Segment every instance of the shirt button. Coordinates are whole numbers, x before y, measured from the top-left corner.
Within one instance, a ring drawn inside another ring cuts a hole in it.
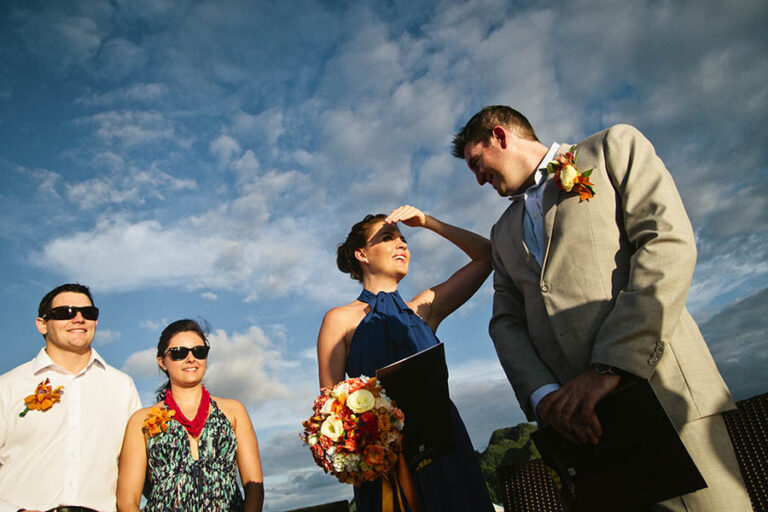
[[[542,284],[540,288],[541,291],[545,293],[549,291],[549,289],[548,285],[544,284]]]

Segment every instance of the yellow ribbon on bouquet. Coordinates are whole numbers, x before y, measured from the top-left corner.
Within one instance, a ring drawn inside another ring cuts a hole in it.
[[[421,512],[420,507],[416,493],[416,489],[410,472],[401,453],[398,459],[396,466],[389,474],[382,477],[382,512],[394,512],[395,498],[401,512],[405,512],[404,502],[408,503],[411,512]]]

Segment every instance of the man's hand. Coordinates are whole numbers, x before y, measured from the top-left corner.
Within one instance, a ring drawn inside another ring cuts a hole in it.
[[[597,403],[619,385],[620,376],[611,374],[599,375],[590,367],[558,390],[546,395],[539,403],[537,407],[538,418],[545,423],[550,425],[567,438],[573,442],[590,443],[596,444],[602,434],[602,428],[594,410]]]

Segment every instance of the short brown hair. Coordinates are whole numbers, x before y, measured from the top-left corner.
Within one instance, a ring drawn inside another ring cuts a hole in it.
[[[484,142],[489,142],[494,126],[506,126],[520,138],[534,141],[538,141],[535,131],[526,117],[516,110],[510,107],[501,105],[494,105],[485,107],[471,118],[467,123],[454,137],[452,143],[452,155],[463,160],[466,143]]]
[[[94,302],[90,291],[87,286],[77,283],[66,283],[55,288],[46,294],[41,301],[38,308],[38,317],[42,318],[50,311],[53,300],[56,296],[62,293],[69,292],[82,294],[87,296],[93,306]]]

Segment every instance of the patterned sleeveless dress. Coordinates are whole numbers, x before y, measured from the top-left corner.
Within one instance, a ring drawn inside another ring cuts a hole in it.
[[[375,295],[365,289],[357,299],[370,304],[371,310],[356,328],[351,343],[346,365],[348,377],[375,376],[376,370],[434,345],[439,342],[431,328],[405,304],[398,292],[381,292]],[[494,508],[490,500],[477,457],[465,427],[455,406],[451,403],[454,449],[413,473],[413,478],[423,512],[492,512]],[[357,512],[381,512],[382,486],[380,481],[373,481],[354,488]],[[395,512],[410,512],[409,510],[401,511],[395,499]]]
[[[198,460],[193,460],[186,430],[179,422],[171,420],[165,433],[149,438],[147,443],[148,471],[152,487],[144,511],[151,512],[183,511],[188,512],[219,512],[242,511],[243,500],[236,482],[236,454],[237,442],[234,430],[215,402],[211,400],[211,411],[199,439]]]

